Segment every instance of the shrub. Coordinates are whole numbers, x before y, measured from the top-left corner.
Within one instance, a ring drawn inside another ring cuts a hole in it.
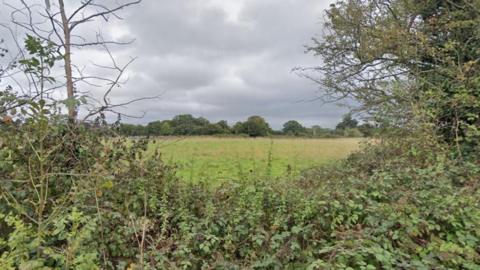
[[[1,199],[0,204],[0,269],[478,269],[480,265],[480,197],[479,186],[480,166],[475,162],[461,162],[451,158],[447,147],[437,144],[431,134],[404,135],[376,141],[345,161],[311,170],[298,179],[244,179],[214,187],[204,184],[190,184],[176,180],[173,168],[164,165],[158,152],[147,155],[147,141],[108,137],[102,126],[90,127],[70,123],[57,116],[47,117],[48,105],[30,104],[34,115],[21,124],[7,123],[2,129],[0,156]]]
[[[143,140],[130,142],[124,139],[105,137],[105,130],[101,127],[94,128],[69,122],[60,116],[46,116],[54,113],[54,108],[42,102],[32,103],[23,109],[22,116],[25,120],[22,124],[4,123],[1,130],[0,153],[0,178],[2,182],[0,208],[0,269],[39,269],[43,267],[59,268],[92,269],[92,265],[105,268],[118,264],[122,258],[134,258],[140,248],[136,245],[131,245],[137,240],[136,232],[132,230],[132,222],[140,218],[147,220],[146,204],[159,200],[163,190],[173,178],[172,170],[161,162],[159,153],[155,153],[146,160],[145,155],[147,141]]]

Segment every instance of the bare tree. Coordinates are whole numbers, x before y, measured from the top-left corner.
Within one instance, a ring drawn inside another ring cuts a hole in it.
[[[134,102],[146,99],[156,98],[158,96],[141,98],[121,103],[112,103],[109,96],[114,89],[127,81],[124,77],[126,69],[136,58],[131,58],[124,64],[119,64],[112,54],[108,46],[130,44],[133,40],[122,41],[110,40],[105,40],[101,32],[97,31],[94,38],[88,37],[84,26],[89,24],[96,25],[107,23],[112,19],[121,20],[119,12],[128,7],[139,4],[142,0],[80,0],[75,2],[60,0],[47,0],[43,3],[36,1],[32,3],[22,0],[14,4],[4,1],[4,5],[11,9],[10,25],[2,25],[8,29],[20,50],[19,33],[25,33],[53,46],[63,62],[64,69],[62,73],[63,80],[59,80],[53,85],[46,89],[42,86],[42,93],[49,94],[60,89],[65,89],[67,98],[63,101],[68,109],[68,118],[72,121],[77,121],[79,107],[84,100],[89,99],[89,108],[85,107],[86,113],[82,120],[87,121],[89,117],[105,111],[118,113],[117,109]],[[94,67],[107,70],[110,76],[85,75],[84,68],[75,65],[72,59],[73,51],[88,47],[98,47],[104,51],[110,60],[108,65],[92,63]],[[103,95],[100,99],[93,96],[90,90],[78,89],[81,83],[85,88],[98,87],[103,88]],[[38,93],[38,87],[34,87]]]

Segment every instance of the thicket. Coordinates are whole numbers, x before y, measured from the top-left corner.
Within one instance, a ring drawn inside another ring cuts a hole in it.
[[[328,11],[328,26],[332,33],[315,51],[325,54],[325,67],[335,76],[336,60],[351,65],[356,58],[342,58],[337,55],[361,57],[360,71],[387,56],[395,64],[415,65],[403,76],[391,75],[400,81],[370,85],[371,93],[362,85],[352,85],[363,81],[350,78],[349,93],[356,94],[373,115],[391,127],[390,131],[344,161],[307,171],[298,179],[255,178],[225,183],[217,187],[200,184],[188,184],[175,177],[175,168],[164,165],[158,151],[146,154],[146,139],[129,140],[110,136],[111,126],[105,125],[102,113],[93,125],[79,124],[61,113],[62,104],[48,99],[25,99],[8,88],[0,93],[0,269],[480,269],[480,161],[478,157],[478,84],[479,77],[477,36],[480,1],[437,1],[421,3],[417,1],[341,1]],[[28,60],[24,65],[36,67],[25,72],[35,72],[42,81],[46,66]],[[39,40],[33,40],[34,55],[47,53]],[[347,81],[330,76],[325,83],[334,88]],[[413,54],[408,46],[422,49]],[[396,73],[399,69],[388,66]]]
[[[298,179],[279,179],[257,178],[225,183],[218,187],[188,184],[175,177],[174,169],[163,164],[159,152],[147,157],[146,140],[128,141],[120,137],[108,143],[100,133],[42,115],[49,109],[32,103],[32,110],[40,112],[21,125],[7,124],[2,129],[0,176],[2,180],[0,212],[0,268],[5,269],[291,269],[477,269],[480,265],[480,195],[479,191],[480,165],[472,162],[459,162],[451,158],[448,145],[437,144],[433,135],[423,133],[409,139],[390,139],[377,142],[338,164],[311,170]]]

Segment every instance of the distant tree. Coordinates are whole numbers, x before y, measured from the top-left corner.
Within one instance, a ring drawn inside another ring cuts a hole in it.
[[[206,119],[202,117],[196,118],[194,116],[193,121],[192,131],[189,133],[192,135],[213,135],[212,132],[216,132],[213,130],[215,129],[210,122]]]
[[[314,136],[315,137],[320,137],[325,138],[339,136],[337,135],[336,135],[334,130],[326,128],[322,128],[322,127],[318,125],[315,125],[308,129],[310,135]]]
[[[135,125],[129,124],[125,124],[121,123],[119,127],[119,133],[125,136],[135,136]]]
[[[317,125],[312,126],[310,129],[309,129],[311,133],[311,135],[316,136],[318,136],[321,132],[323,130],[321,126]]]
[[[208,125],[203,127],[198,133],[200,133],[197,135],[211,135],[224,134],[225,132],[223,128],[220,125],[216,124],[209,123]]]
[[[174,135],[183,136],[194,136],[226,134],[244,134],[253,137],[272,135],[282,135],[287,134],[297,136],[308,136],[325,138],[334,137],[353,137],[370,136],[382,129],[382,124],[376,126],[370,123],[364,123],[361,125],[348,114],[344,116],[342,122],[338,124],[336,129],[323,128],[317,125],[315,125],[310,128],[303,127],[298,121],[292,120],[285,123],[282,130],[273,131],[265,119],[259,116],[251,116],[244,122],[236,122],[231,128],[228,124],[227,121],[223,120],[216,123],[211,123],[206,119],[202,117],[197,118],[188,114],[174,116],[173,120],[154,121],[149,123],[145,126],[128,124],[121,124],[119,127],[119,133],[126,136],[170,136]]]
[[[159,127],[159,131],[158,129],[159,134],[158,135],[164,136],[168,136],[173,135],[173,129],[171,125],[171,121],[169,120],[164,120],[166,121],[162,121]]]
[[[243,122],[239,121],[237,122],[236,122],[232,128],[232,132],[235,134],[242,134]]]
[[[171,121],[171,123],[173,130],[173,134],[176,135],[193,135],[196,123],[196,120],[192,115],[188,114],[184,114],[182,115],[178,115],[174,117]]]
[[[242,123],[240,127],[240,133],[246,134],[252,137],[256,137],[267,136],[272,131],[269,125],[265,120],[265,119],[259,116],[252,116],[248,118],[246,122]]]
[[[299,136],[300,135],[305,134],[306,129],[297,121],[293,120],[290,120],[283,125],[283,129],[282,130],[284,134],[291,135]]]
[[[195,118],[194,116],[193,121],[195,126],[208,126],[210,123],[211,122],[207,119],[203,117],[201,117]]]
[[[271,135],[281,136],[285,134],[284,133],[282,130],[271,130],[270,132],[270,136]]]
[[[145,127],[147,135],[158,136],[166,136],[173,135],[173,130],[170,123],[170,120],[166,120],[162,121],[155,121],[148,123],[146,127]]]
[[[228,122],[224,120],[222,120],[216,123],[216,125],[217,125],[222,129],[222,133],[225,134],[230,134],[232,131],[229,125],[228,126]]]
[[[143,136],[148,135],[147,132],[147,130],[145,126],[139,125],[129,124],[121,123],[118,128],[118,133],[124,136]]]
[[[356,128],[358,125],[358,121],[352,118],[352,114],[351,113],[347,113],[349,114],[344,115],[342,120],[341,122],[337,124],[336,129],[338,130],[342,130]]]
[[[174,135],[183,136],[194,136],[226,134],[244,134],[253,137],[272,135],[282,135],[287,134],[297,136],[308,136],[325,138],[334,137],[351,137],[370,136],[382,129],[382,124],[376,126],[370,123],[364,123],[359,126],[357,120],[353,119],[350,114],[344,116],[342,122],[338,124],[336,129],[323,128],[317,125],[307,128],[303,126],[296,120],[291,120],[285,123],[282,130],[273,131],[263,117],[257,116],[251,116],[244,122],[236,122],[231,128],[224,119],[216,123],[211,123],[206,119],[202,117],[197,118],[189,114],[175,116],[172,120],[154,121],[149,123],[145,126],[128,124],[121,124],[119,127],[119,133],[126,136],[170,136]]]
[[[148,123],[146,127],[147,133],[149,135],[156,136],[160,135],[160,131],[162,123],[161,121],[155,121]]]

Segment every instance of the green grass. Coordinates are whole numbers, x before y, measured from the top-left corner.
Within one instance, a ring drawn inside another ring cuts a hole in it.
[[[150,149],[158,147],[164,156],[164,160],[169,164],[179,166],[177,175],[186,180],[195,182],[204,181],[227,181],[231,179],[247,179],[251,177],[276,177],[292,175],[296,175],[303,170],[343,158],[353,151],[358,149],[361,139],[352,138],[344,139],[333,139],[271,138],[228,138],[206,137],[191,137],[187,138],[158,138],[152,141]]]

